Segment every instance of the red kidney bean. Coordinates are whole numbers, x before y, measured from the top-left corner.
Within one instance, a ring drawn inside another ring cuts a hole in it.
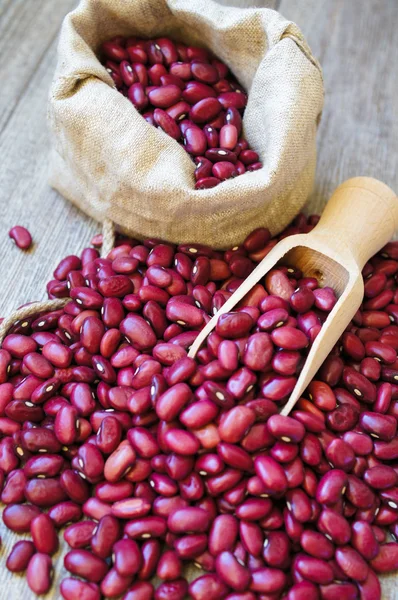
[[[111,555],[112,549],[115,542],[120,538],[121,530],[118,520],[113,515],[104,515],[100,520],[92,535],[91,542],[91,551],[97,556],[104,559]]]
[[[347,489],[345,493],[348,500],[354,504],[358,508],[365,509],[369,508],[372,504],[374,500],[374,494],[367,485],[354,475],[348,475],[348,480]]]
[[[290,394],[294,388],[297,381],[295,377],[272,376],[266,375],[261,391],[263,396],[270,400],[276,401],[277,402],[282,400]]]
[[[39,595],[44,594],[50,589],[52,580],[52,562],[50,557],[46,554],[40,553],[38,552],[32,556],[28,564],[26,576],[29,587],[35,594]]]
[[[217,574],[222,581],[229,587],[237,591],[243,591],[247,589],[250,583],[251,578],[250,571],[238,561],[232,553],[227,551],[224,551],[217,556],[215,564]]]
[[[291,548],[291,543],[286,533],[281,531],[272,531],[267,533],[263,548],[262,555],[268,566],[285,569],[289,564],[289,555]]]
[[[269,568],[263,568],[257,569],[252,572],[252,580],[250,586],[250,590],[254,592],[269,594],[281,592],[286,584],[286,576],[282,570]]]
[[[136,461],[136,454],[128,441],[129,440],[123,440],[118,446],[110,455],[105,462],[104,469],[104,475],[106,480],[112,483],[119,481],[133,466]]]
[[[370,486],[375,489],[381,489],[381,490],[390,488],[396,485],[398,480],[398,475],[392,467],[387,465],[379,465],[366,470],[363,477],[366,483]]]
[[[77,440],[79,433],[79,422],[77,409],[73,406],[66,404],[61,407],[55,418],[54,429],[55,434],[59,442],[60,442],[64,445],[68,445],[72,444]]]
[[[2,348],[10,353],[13,357],[22,359],[27,353],[35,352],[37,348],[37,343],[33,338],[29,337],[19,334],[8,334],[4,339],[2,344]]]
[[[296,568],[301,575],[314,583],[325,585],[329,583],[333,580],[333,572],[331,567],[326,561],[306,555],[299,555],[295,563]]]
[[[23,364],[28,370],[32,374],[43,379],[48,379],[52,377],[54,373],[53,367],[47,360],[45,357],[35,352],[30,352],[23,356]]]
[[[287,600],[318,600],[319,596],[318,587],[314,584],[309,581],[303,580],[302,581],[295,583],[290,589],[287,596]]]
[[[53,341],[49,341],[43,345],[42,349],[42,353],[45,358],[55,367],[60,368],[66,368],[70,366],[73,357],[72,352],[68,347],[64,346],[60,343]]]
[[[328,508],[324,508],[319,517],[317,525],[319,530],[330,540],[337,545],[343,545],[349,542],[351,535],[350,525],[346,519],[341,515],[333,510]]]
[[[138,538],[145,539],[152,537],[162,537],[166,531],[166,522],[163,518],[148,516],[129,521],[125,524],[124,532],[130,537],[134,539]]]
[[[89,583],[85,582],[72,578],[65,578],[60,585],[60,589],[62,596],[65,600],[75,600],[78,598],[84,598],[84,600],[100,600],[100,593],[97,585],[93,583]]]
[[[146,581],[140,581],[135,583],[130,587],[128,592],[123,596],[123,600],[152,600],[154,592],[154,588],[153,588],[152,584]]]
[[[376,457],[380,460],[393,460],[398,458],[398,439],[394,438],[391,442],[375,442],[374,447],[374,453]]]
[[[43,479],[33,478],[28,481],[25,486],[25,497],[31,503],[41,507],[50,507],[66,499],[65,493],[62,488],[58,479],[50,478]]]
[[[70,547],[74,549],[79,549],[87,547],[90,545],[91,539],[94,531],[97,525],[94,521],[89,521],[87,520],[68,526],[64,533],[64,538]]]
[[[337,469],[333,469],[324,474],[319,483],[316,492],[316,498],[319,503],[329,506],[332,506],[338,502],[345,493],[348,481],[347,475],[344,471]]]
[[[219,433],[222,440],[231,443],[236,443],[241,440],[255,421],[255,414],[253,410],[245,406],[237,406],[223,414],[219,426]]]
[[[24,540],[15,543],[7,559],[6,563],[6,567],[9,571],[14,572],[20,572],[25,571],[28,565],[31,558],[35,553],[35,547],[32,541]]]
[[[193,434],[187,431],[180,429],[171,429],[166,433],[165,437],[165,441],[169,450],[185,456],[187,455],[189,456],[194,454],[198,451],[200,444],[199,442]]]
[[[343,439],[351,446],[357,456],[365,456],[371,453],[373,449],[373,443],[370,437],[365,434],[352,431],[348,431],[343,435]]]
[[[193,534],[181,537],[175,540],[174,547],[179,557],[183,560],[191,560],[199,556],[205,551],[207,543],[207,536],[204,534]]]
[[[333,466],[335,468],[348,472],[353,468],[355,460],[355,455],[351,447],[347,443],[342,440],[338,439],[334,439],[326,448],[325,453],[328,460]]]
[[[238,534],[238,521],[233,515],[221,514],[215,518],[211,526],[208,543],[210,553],[214,556],[216,556],[223,551],[229,551],[234,547]]]
[[[370,561],[371,567],[378,573],[386,573],[394,571],[397,569],[398,561],[398,544],[394,542],[390,542],[381,546],[379,552],[375,558]]]
[[[182,570],[182,566],[181,561],[176,552],[172,550],[168,550],[161,557],[157,566],[157,575],[161,580],[171,581],[180,577]]]
[[[271,434],[276,438],[286,442],[292,442],[297,443],[301,441],[305,435],[305,431],[304,427],[301,423],[290,417],[285,417],[281,415],[273,415],[268,419],[267,426]]]
[[[158,587],[155,592],[155,600],[183,600],[186,596],[188,589],[188,584],[186,580],[182,578],[173,581],[165,582]]]
[[[41,514],[33,519],[30,525],[30,530],[35,547],[37,552],[52,555],[58,550],[58,537],[52,520],[47,514]]]
[[[279,347],[286,350],[298,350],[304,348],[308,345],[308,339],[306,335],[302,332],[292,327],[286,326],[276,328],[272,331],[271,336],[272,341]]]
[[[230,178],[237,177],[238,173],[233,163],[226,161],[221,161],[214,164],[212,168],[212,173],[214,177],[222,181]],[[232,262],[231,267],[232,269]]]
[[[269,366],[273,353],[273,348],[271,340],[267,333],[258,332],[251,335],[248,339],[245,347],[244,354],[242,359],[246,367],[255,371],[264,371]]]
[[[334,555],[334,547],[332,543],[326,538],[326,536],[318,532],[310,530],[305,530],[302,534],[300,539],[300,543],[304,551],[308,554],[318,559],[327,560],[331,559]]]
[[[206,600],[209,598],[216,600],[220,600],[225,597],[228,592],[227,586],[214,574],[205,574],[192,581],[189,586],[189,593],[193,600]]]
[[[3,521],[8,528],[18,533],[29,532],[30,530],[30,525],[32,521],[40,512],[39,508],[35,506],[27,504],[22,505],[14,504],[10,504],[3,510]]]
[[[355,581],[364,581],[368,574],[368,565],[359,553],[350,546],[344,546],[336,549],[335,558],[339,566],[347,576]]]
[[[30,232],[26,228],[22,226],[16,225],[10,229],[9,233],[9,237],[13,240],[18,248],[25,250],[29,249],[32,243],[32,238]]]
[[[148,98],[143,87],[141,83],[134,83],[129,87],[128,92],[128,97],[137,110],[141,111],[147,107],[148,103]]]
[[[105,358],[110,358],[117,349],[121,340],[121,336],[120,332],[116,329],[110,329],[105,332],[101,340],[100,349],[101,355]]]
[[[55,505],[49,510],[48,515],[54,523],[57,528],[61,527],[68,523],[79,520],[82,516],[82,511],[81,507],[77,504],[73,502],[69,501],[65,501]]]
[[[139,546],[137,544],[134,540],[126,539],[117,540],[113,547],[113,560],[115,568],[121,577],[126,577],[134,575],[142,568],[142,558]]]
[[[89,492],[87,484],[76,472],[70,469],[65,469],[61,474],[60,479],[60,483],[61,487],[71,500],[79,504],[86,502],[89,496]]]
[[[73,574],[95,583],[101,581],[108,571],[108,564],[101,558],[96,556],[87,550],[81,549],[72,550],[67,553],[64,558],[64,567]]]
[[[156,343],[156,337],[152,329],[143,318],[137,315],[131,313],[120,323],[120,331],[125,336],[135,349],[140,350],[144,350],[152,348]]]
[[[161,395],[156,404],[156,413],[160,419],[170,422],[174,420],[192,397],[192,392],[188,385],[184,383],[177,383]]]
[[[208,97],[197,101],[192,107],[190,111],[190,119],[195,123],[206,123],[210,121],[216,117],[220,112],[222,108],[220,103],[216,98]]]
[[[207,512],[200,508],[190,507],[180,509],[169,515],[167,524],[170,530],[174,533],[200,533],[208,530],[209,524],[209,516]]]
[[[286,463],[290,462],[294,460],[298,454],[299,449],[297,445],[281,441],[275,443],[270,452],[271,456],[276,460],[281,463]]]
[[[352,526],[351,545],[368,561],[369,561],[376,557],[379,551],[379,545],[376,539],[370,524],[364,521],[356,521]]]
[[[363,412],[360,417],[360,424],[364,430],[368,432],[372,437],[380,439],[384,441],[389,441],[393,439],[396,433],[397,424],[395,418],[388,415],[383,415],[373,412]]]
[[[257,456],[254,462],[257,475],[259,476],[265,487],[270,494],[284,492],[287,487],[287,480],[284,472],[280,465],[275,460],[270,457],[264,456]]]

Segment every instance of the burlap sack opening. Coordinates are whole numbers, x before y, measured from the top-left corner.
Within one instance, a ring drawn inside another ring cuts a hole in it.
[[[61,33],[58,65],[50,95],[49,120],[54,140],[50,183],[62,194],[91,216],[99,220],[111,218],[121,230],[139,238],[153,236],[176,242],[200,242],[220,249],[240,243],[251,229],[267,225],[273,234],[282,230],[301,209],[312,187],[316,158],[316,130],[323,104],[323,85],[321,71],[299,29],[276,12],[268,9],[240,9],[221,6],[210,0],[83,0],[78,7],[65,18]],[[194,163],[178,143],[145,121],[126,97],[114,89],[113,81],[96,56],[102,42],[119,34],[152,38],[162,35],[190,44],[206,46],[225,62],[250,94],[244,118],[244,134],[253,149],[259,153],[264,168],[227,181],[210,190],[194,190]]]

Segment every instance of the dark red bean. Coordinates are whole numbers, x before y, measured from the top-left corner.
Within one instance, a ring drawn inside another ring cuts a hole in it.
[[[375,537],[374,533],[370,524],[365,521],[356,521],[352,526],[352,530],[351,545],[368,561],[369,561],[376,557],[379,551],[379,545]]]
[[[347,576],[355,581],[364,581],[368,574],[368,565],[358,552],[349,546],[338,547],[336,551],[335,558],[339,566]]]
[[[32,556],[29,562],[26,575],[28,584],[31,590],[38,595],[45,594],[50,589],[52,581],[52,562],[50,557],[46,554],[40,553],[38,552]]]
[[[276,438],[286,442],[292,442],[297,443],[301,441],[305,434],[305,428],[301,423],[290,417],[279,415],[272,415],[267,422],[267,426],[271,434]]]
[[[11,530],[18,533],[30,532],[30,526],[33,519],[40,514],[40,509],[36,506],[28,504],[20,505],[14,504],[6,506],[3,512],[3,520],[6,526]]]
[[[74,549],[78,549],[85,548],[90,545],[91,540],[93,533],[97,526],[96,522],[87,520],[74,524],[70,525],[64,532],[64,538],[70,547]]]
[[[66,499],[66,495],[58,479],[50,478],[43,479],[33,478],[28,481],[25,486],[25,497],[31,503],[41,507],[50,507]]]
[[[378,573],[386,573],[394,571],[398,568],[398,544],[394,542],[390,542],[381,546],[378,554],[370,563],[373,569]]]
[[[108,571],[108,564],[101,558],[96,556],[87,550],[81,549],[72,550],[65,555],[64,560],[64,567],[73,574],[95,583],[101,581]]]
[[[30,530],[35,547],[38,552],[51,555],[57,551],[58,547],[58,537],[52,520],[47,514],[41,514],[34,518],[30,526]]]
[[[33,542],[26,540],[15,543],[7,559],[6,564],[7,569],[12,572],[20,572],[25,571],[28,565],[31,558],[36,551]]]
[[[329,564],[325,561],[320,559],[304,555],[299,555],[299,556],[295,563],[297,569],[303,577],[315,583],[323,585],[330,583],[333,579],[333,571]]]
[[[254,462],[257,475],[259,476],[269,494],[285,492],[287,486],[287,480],[284,472],[280,465],[275,460],[270,457],[262,456],[257,456]]]
[[[66,578],[62,580],[60,585],[60,589],[62,596],[65,600],[75,600],[79,598],[86,600],[100,600],[100,592],[97,584],[84,582],[73,578]]]
[[[32,238],[30,233],[25,227],[17,225],[11,228],[9,232],[9,237],[14,241],[18,248],[25,250],[29,249],[32,243]]]
[[[341,545],[347,544],[351,536],[350,526],[347,520],[341,515],[333,510],[328,508],[324,508],[321,513],[318,520],[318,529],[330,540],[336,544]]]

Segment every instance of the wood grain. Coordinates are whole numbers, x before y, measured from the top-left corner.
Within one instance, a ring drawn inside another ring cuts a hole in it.
[[[314,191],[307,205],[307,212],[320,212],[336,186],[349,177],[365,175],[380,179],[398,193],[398,126],[397,111],[398,71],[393,64],[397,40],[398,3],[394,0],[299,0],[282,0],[278,11],[287,18],[296,22],[306,37],[314,54],[319,60],[323,69],[326,93],[324,110],[318,134],[318,164]]]
[[[75,6],[77,0],[0,0],[0,52],[1,58],[0,129],[0,285],[0,315],[4,315],[20,304],[45,297],[45,285],[59,259],[72,252],[78,253],[100,227],[50,189],[47,184],[49,139],[46,128],[46,99],[55,64],[57,31],[65,14]],[[300,26],[324,69],[326,93],[326,103],[318,138],[319,157],[315,189],[308,204],[308,212],[320,211],[334,188],[346,178],[357,175],[370,175],[380,179],[398,191],[398,134],[397,107],[398,73],[394,61],[396,50],[396,24],[398,17],[398,3],[394,0],[262,0],[218,0],[224,4],[235,6],[265,6],[279,9],[282,14]],[[3,542],[0,573],[0,600],[32,600],[37,597],[28,589],[24,578],[11,575],[3,565],[13,543],[21,538],[10,533],[0,521],[0,532]],[[33,249],[27,253],[20,252],[9,240],[7,232],[15,223],[29,226],[35,241]],[[384,586],[384,600],[393,600],[397,595],[391,583]],[[62,549],[55,557],[56,581],[62,574]],[[61,597],[56,590],[47,597],[54,600]]]

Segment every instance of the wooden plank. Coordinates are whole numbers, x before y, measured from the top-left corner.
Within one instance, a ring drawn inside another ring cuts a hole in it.
[[[398,171],[397,167],[398,145],[397,97],[398,83],[398,73],[394,63],[396,44],[396,24],[398,17],[398,3],[394,0],[381,0],[377,3],[358,0],[299,0],[282,0],[278,10],[286,17],[297,23],[306,37],[314,54],[322,64],[326,89],[325,106],[318,134],[318,164],[314,191],[307,206],[307,212],[320,212],[335,187],[347,178],[360,175],[377,177],[398,192]]]
[[[55,11],[53,2],[38,0],[13,0],[9,2],[2,2],[0,24],[0,54],[3,58],[2,71],[0,113],[0,131],[2,130],[13,111],[23,97],[29,102],[25,95],[26,88],[28,83],[34,75],[49,47],[57,34],[63,16],[75,6],[77,0],[57,0],[57,7]]]
[[[56,55],[56,41],[51,33],[50,39],[42,43],[44,48],[49,47],[43,56],[39,54],[35,68],[29,67],[25,73],[25,85],[20,99],[16,90],[8,89],[7,94],[11,105],[14,96],[14,107],[3,129],[0,139],[0,151],[4,157],[0,174],[0,230],[5,233],[0,237],[0,280],[2,284],[0,303],[0,314],[5,315],[20,304],[45,297],[45,285],[58,261],[64,256],[73,252],[80,252],[93,233],[100,230],[100,226],[89,219],[47,186],[49,140],[46,123],[47,98],[49,86],[54,72]],[[36,243],[29,253],[22,252],[12,244],[6,233],[15,223],[28,226]],[[56,27],[54,18],[54,32],[58,29],[64,14],[75,5],[75,0],[62,0]],[[37,38],[45,36],[37,27],[32,15],[32,20]],[[45,12],[54,5],[51,0],[42,3]],[[28,30],[25,35],[29,45],[33,43]],[[30,8],[33,14],[37,2],[33,1]],[[2,106],[8,106],[2,95]]]

